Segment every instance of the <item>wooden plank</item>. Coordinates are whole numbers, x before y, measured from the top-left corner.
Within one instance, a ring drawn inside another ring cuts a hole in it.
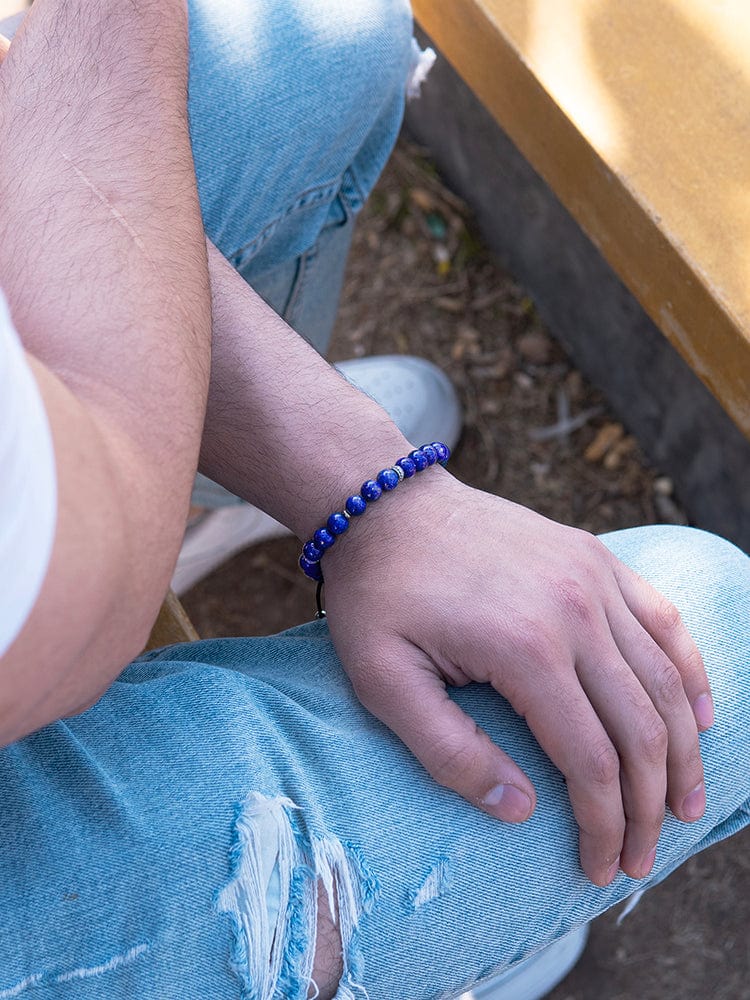
[[[750,437],[750,115],[750,5],[744,0],[557,0],[458,0],[446,4],[414,0],[414,12],[425,30],[579,222],[655,322],[721,402],[740,428]]]
[[[146,649],[147,651],[182,642],[198,641],[199,637],[181,603],[174,592],[170,590],[167,595],[152,630]]]

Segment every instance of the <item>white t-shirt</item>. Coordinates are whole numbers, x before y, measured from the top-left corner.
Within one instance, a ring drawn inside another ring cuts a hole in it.
[[[46,411],[35,379],[28,364],[19,338],[13,327],[5,299],[0,291],[0,658],[17,637],[38,596],[48,567],[56,528],[57,500],[55,457]]]

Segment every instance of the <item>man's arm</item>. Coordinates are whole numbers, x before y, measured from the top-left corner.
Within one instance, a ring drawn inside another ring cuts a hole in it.
[[[187,129],[187,14],[185,0],[145,0],[124,4],[110,0],[37,0],[0,70],[0,280],[45,401],[56,451],[59,496],[58,527],[50,568],[39,600],[21,635],[0,662],[0,742],[6,743],[94,699],[141,648],[166,589],[182,533],[198,451],[210,362],[210,308],[204,240]]]
[[[634,878],[649,873],[667,799],[676,816],[690,821],[703,812],[702,771],[693,706],[702,729],[711,723],[709,687],[698,651],[673,608],[590,535],[557,524],[507,501],[467,488],[437,466],[404,483],[349,528],[323,559],[331,634],[343,664],[364,704],[401,737],[437,780],[496,817],[520,822],[533,811],[534,789],[526,775],[446,696],[445,683],[490,682],[525,717],[543,748],[565,776],[579,826],[582,868],[594,882],[607,884],[620,867]],[[306,539],[366,476],[390,465],[411,447],[382,411],[349,386],[259,300],[214,250],[209,262],[214,303],[214,345],[211,383],[201,459],[203,472],[277,516]]]

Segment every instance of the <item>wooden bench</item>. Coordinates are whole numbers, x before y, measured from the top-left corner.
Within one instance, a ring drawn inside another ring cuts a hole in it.
[[[177,643],[198,641],[199,637],[182,605],[174,592],[170,590],[163,603],[156,621],[152,629],[146,649],[148,651]]]
[[[453,0],[447,4],[414,0],[414,12],[420,24],[588,235],[652,319],[717,398],[739,428],[750,438],[750,130],[747,123],[750,89],[750,8],[743,0],[680,0],[679,4],[658,0]]]

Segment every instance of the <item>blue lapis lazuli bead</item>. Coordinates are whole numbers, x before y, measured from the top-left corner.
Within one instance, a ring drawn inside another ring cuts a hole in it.
[[[382,494],[382,487],[374,480],[367,480],[362,486],[360,492],[367,502],[375,502]]]
[[[418,472],[422,471],[428,467],[428,461],[421,449],[416,449],[410,453],[409,456],[413,461]]]
[[[400,467],[404,473],[405,478],[410,478],[414,476],[417,470],[416,465],[410,457],[403,457],[396,462],[396,465]]]
[[[303,556],[311,563],[319,561],[322,555],[322,550],[315,545],[313,541],[307,541],[303,547]]]
[[[437,454],[438,461],[442,463],[447,462],[450,457],[450,450],[443,442],[433,442],[431,446],[436,452]]]
[[[398,474],[390,467],[379,472],[376,478],[378,483],[384,491],[390,491],[396,488],[400,481]]]
[[[299,564],[304,573],[313,580],[318,580],[322,579],[322,571],[319,561],[309,561],[303,554],[299,560]]]
[[[435,449],[430,445],[425,445],[420,449],[427,460],[428,465],[431,466],[435,464],[438,460],[437,453]]]
[[[326,527],[331,534],[335,536],[342,534],[349,528],[349,520],[340,512],[334,512],[328,518]]]
[[[359,516],[365,513],[367,506],[366,500],[358,493],[347,498],[345,508],[348,513],[353,516]]]
[[[326,528],[320,528],[314,532],[312,540],[315,546],[323,552],[332,546],[335,542],[335,536],[330,533]]]

